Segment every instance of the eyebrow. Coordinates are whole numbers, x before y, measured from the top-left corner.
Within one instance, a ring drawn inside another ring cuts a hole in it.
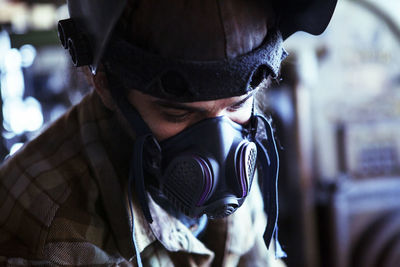
[[[168,108],[184,110],[192,112],[206,112],[207,110],[208,109],[196,107],[190,106],[187,105],[182,103],[165,100],[159,99],[160,100],[155,100],[154,103],[161,107]]]
[[[207,109],[205,108],[196,107],[190,106],[186,104],[167,100],[162,99],[158,99],[152,102],[161,107],[177,109],[184,110],[192,112],[207,112]],[[246,97],[236,102],[229,106],[231,107],[236,106],[239,106],[246,102],[246,101],[254,95],[255,91],[254,89],[253,91],[249,93]]]

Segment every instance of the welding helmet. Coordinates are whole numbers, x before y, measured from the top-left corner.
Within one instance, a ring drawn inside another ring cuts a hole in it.
[[[119,19],[128,1],[129,0],[116,0],[112,1],[102,0],[67,0],[70,19],[60,21],[58,27],[59,37],[64,48],[68,49],[71,54],[72,60],[75,66],[90,65],[95,73],[113,30]],[[324,1],[314,0],[284,0],[280,1],[276,0],[270,1],[266,0],[265,2],[271,2],[277,17],[277,26],[281,33],[284,40],[297,31],[303,31],[315,35],[321,34],[326,28],[332,16],[337,0],[328,0]]]
[[[67,0],[71,19],[59,21],[58,28],[59,36],[64,48],[68,49],[75,66],[89,65],[94,74],[100,63],[108,64],[108,69],[121,78],[126,88],[132,88],[160,98],[183,102],[200,101],[225,98],[245,94],[254,89],[265,76],[277,77],[280,63],[286,54],[281,47],[281,42],[297,31],[303,31],[313,34],[320,34],[325,30],[333,13],[337,0],[320,1],[316,0],[261,0],[205,1],[189,3],[183,0],[175,0],[173,4],[169,1],[155,1],[121,0],[112,1],[98,0]],[[134,29],[129,36],[130,40],[126,38],[115,38],[114,29],[128,4],[134,11],[130,23]],[[183,51],[189,47],[193,53],[189,55]],[[264,20],[272,14],[273,22]],[[210,49],[210,44],[217,44]]]

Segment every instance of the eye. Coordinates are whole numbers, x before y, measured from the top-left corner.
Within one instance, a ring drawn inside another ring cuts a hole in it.
[[[249,97],[251,98],[246,99],[243,101],[241,101],[233,105],[228,107],[227,110],[230,112],[235,112],[248,107],[252,102],[253,97]]]
[[[170,111],[166,112],[166,111],[162,113],[162,115],[165,121],[174,123],[178,123],[186,121],[190,116],[193,113],[189,111],[181,111],[175,110],[177,111]]]
[[[229,111],[233,112],[241,109],[242,107],[243,109],[244,103],[241,104],[235,105],[228,107],[228,111]]]

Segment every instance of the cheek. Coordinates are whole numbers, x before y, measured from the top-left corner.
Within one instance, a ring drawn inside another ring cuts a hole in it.
[[[166,122],[164,119],[163,121],[162,117],[157,113],[159,112],[154,111],[154,108],[146,108],[136,107],[139,112],[140,113],[142,118],[146,123],[147,124],[157,140],[160,141],[164,140],[175,135],[184,129],[186,127],[183,125]]]
[[[186,128],[184,127],[186,126],[181,126],[178,124],[174,125],[176,124],[167,123],[164,121],[160,121],[157,123],[147,122],[154,135],[158,141],[162,141],[177,134]]]

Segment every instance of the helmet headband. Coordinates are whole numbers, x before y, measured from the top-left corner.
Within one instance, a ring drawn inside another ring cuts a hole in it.
[[[277,77],[282,60],[287,56],[287,52],[282,47],[283,42],[281,34],[277,31],[271,31],[260,47],[244,55],[231,59],[226,59],[215,61],[190,61],[178,59],[172,59],[153,54],[116,37],[112,39],[104,57],[103,62],[108,72],[114,76],[126,89],[135,89],[159,98],[169,99],[179,102],[190,102],[212,100],[243,95],[254,89],[268,76]]]

